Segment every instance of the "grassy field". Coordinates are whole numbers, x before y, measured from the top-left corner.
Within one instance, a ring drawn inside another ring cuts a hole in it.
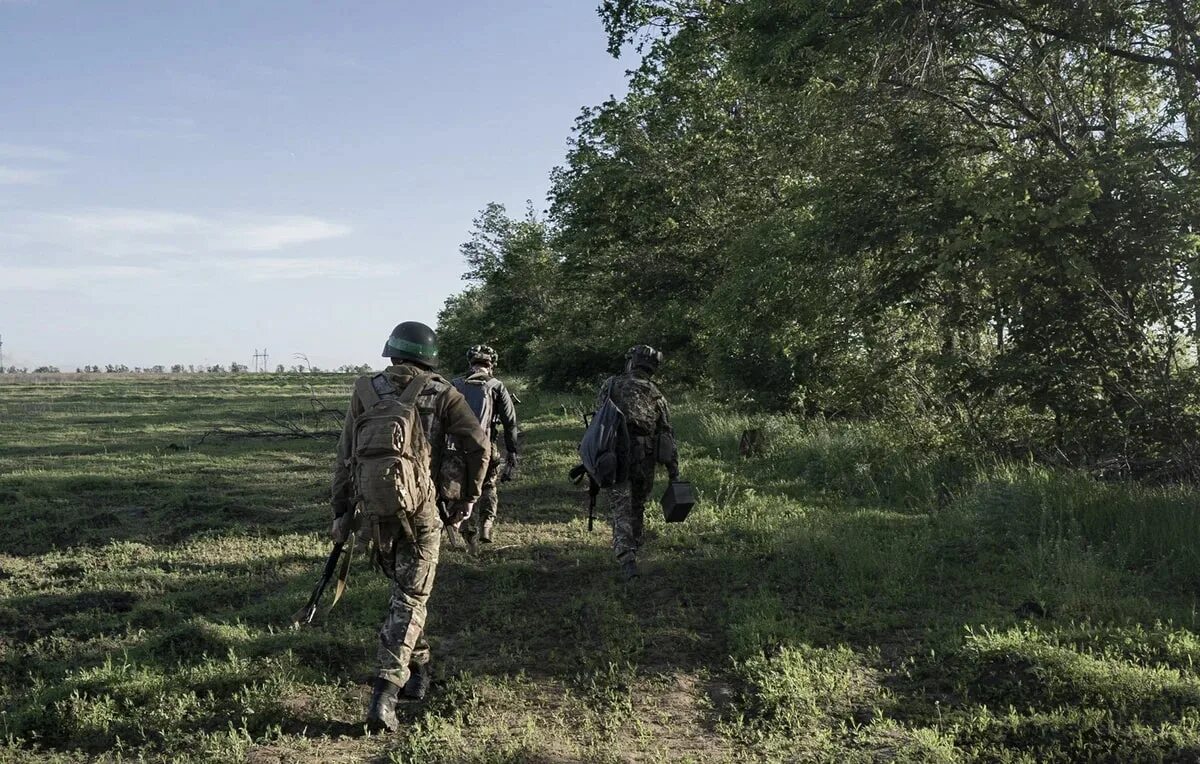
[[[1200,641],[1196,603],[1200,585],[1200,503],[1191,491],[1099,485],[1083,477],[963,459],[920,433],[748,417],[686,399],[675,406],[684,472],[701,490],[702,504],[685,524],[667,526],[651,510],[643,577],[631,587],[618,582],[606,524],[587,532],[583,498],[567,483],[584,399],[522,390],[528,449],[521,480],[504,488],[496,543],[474,558],[445,546],[428,622],[439,677],[428,702],[402,707],[407,728],[396,736],[365,736],[362,725],[386,583],[357,561],[346,599],[310,629],[291,631],[287,619],[306,599],[326,551],[327,491],[336,422],[310,400],[341,408],[353,380],[338,376],[265,375],[129,378],[94,376],[0,382],[0,760],[7,761],[727,761],[1200,761]],[[737,456],[737,436],[749,425],[765,429],[770,447],[754,459]]]

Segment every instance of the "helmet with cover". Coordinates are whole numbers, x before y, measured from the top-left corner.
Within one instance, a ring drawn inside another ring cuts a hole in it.
[[[498,353],[490,346],[481,344],[472,346],[467,352],[466,357],[469,364],[474,365],[482,365],[494,368],[498,362]]]
[[[641,344],[631,347],[626,354],[626,370],[631,371],[639,368],[649,374],[654,374],[663,360],[663,353],[647,345]]]

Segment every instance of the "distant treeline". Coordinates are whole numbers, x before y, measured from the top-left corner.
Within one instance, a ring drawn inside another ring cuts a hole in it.
[[[465,246],[467,289],[447,301],[439,321],[447,357],[480,340],[497,344],[508,370],[529,372],[545,385],[563,388],[612,370],[624,347],[644,340],[667,351],[671,382],[704,382],[753,404],[817,415],[939,420],[948,434],[998,451],[1088,467],[1107,474],[1170,477],[1195,474],[1200,390],[1196,363],[1199,323],[1200,10],[1195,2],[1127,1],[1017,3],[1005,0],[775,2],[771,0],[606,0],[600,9],[612,53],[632,45],[643,57],[625,97],[583,110],[564,166],[553,170],[548,212],[512,218],[497,204],[485,208]]]
[[[126,365],[87,365],[74,369],[75,373],[167,374],[200,373],[250,373],[250,366],[234,362],[227,367],[220,365],[191,365],[175,364],[168,367],[161,365],[146,367],[130,367]],[[362,374],[372,371],[372,367],[366,364],[356,365],[343,365],[334,369],[324,370],[316,366],[302,365],[293,365],[286,367],[280,364],[275,367],[275,373],[329,373]],[[0,367],[0,374],[29,374],[62,373],[58,366],[40,366],[31,370],[25,367]]]

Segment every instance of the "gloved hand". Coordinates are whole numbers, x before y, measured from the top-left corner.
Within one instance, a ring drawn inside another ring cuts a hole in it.
[[[513,452],[507,452],[505,459],[505,465],[503,473],[501,475],[501,482],[508,482],[515,479],[518,475],[519,457],[517,453]]]
[[[440,505],[439,510],[444,524],[458,528],[462,522],[470,518],[473,510],[474,502],[453,501]]]
[[[330,537],[335,544],[344,543],[349,537],[352,531],[352,513],[348,512],[334,518],[330,531]]]
[[[671,482],[677,482],[680,478],[680,472],[677,464],[669,464],[668,467],[668,477]]]

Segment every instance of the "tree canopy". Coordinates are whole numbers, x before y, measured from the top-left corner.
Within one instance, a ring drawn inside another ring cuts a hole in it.
[[[583,110],[565,164],[554,171],[548,216],[512,219],[497,205],[483,211],[465,251],[470,287],[448,301],[440,323],[453,342],[494,341],[512,368],[562,387],[611,369],[627,345],[647,341],[668,353],[674,379],[706,382],[760,405],[831,416],[932,417],[990,446],[1125,474],[1176,474],[1192,470],[1200,389],[1196,368],[1200,274],[1196,231],[1200,153],[1200,3],[1186,0],[1012,2],[1008,0],[606,0],[599,9],[614,54],[633,46],[642,56],[625,97]]]

